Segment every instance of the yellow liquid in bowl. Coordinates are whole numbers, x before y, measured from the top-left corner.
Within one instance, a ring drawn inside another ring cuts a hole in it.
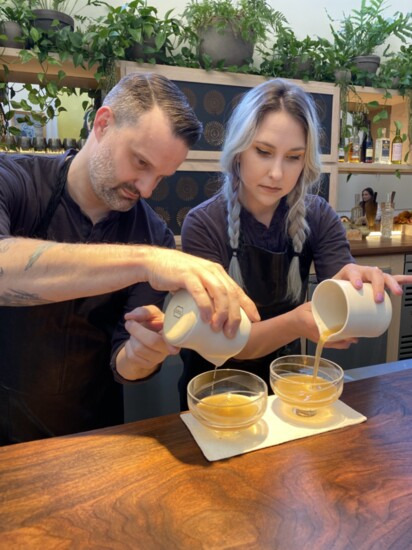
[[[337,386],[332,382],[318,376],[315,379],[312,375],[298,374],[292,374],[279,380],[274,381],[273,385],[273,389],[275,393],[282,401],[300,409],[314,409],[331,405],[338,399],[342,392],[343,386],[343,381]]]
[[[266,401],[264,398],[259,399],[255,396],[251,397],[244,395],[228,392],[208,396],[202,399],[196,404],[192,410],[193,414],[202,422],[214,427],[219,427],[219,429],[233,429],[246,428],[254,424],[260,417],[263,414]]]

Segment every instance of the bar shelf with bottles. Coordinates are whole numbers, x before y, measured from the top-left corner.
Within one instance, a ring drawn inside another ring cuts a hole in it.
[[[374,149],[374,161],[378,127],[386,130],[386,136],[390,139],[391,151],[396,129],[395,121],[399,121],[401,125],[401,133],[407,134],[409,111],[408,100],[400,94],[398,90],[389,90],[377,89],[369,87],[359,87],[355,86],[353,90],[349,91],[348,104],[350,112],[356,111],[361,101],[366,106],[372,102],[376,102],[380,107],[368,108],[369,111],[368,120],[370,124],[376,112],[383,108],[388,111],[388,118],[371,124],[371,134],[373,139]],[[412,153],[412,149],[408,159],[408,164],[404,160],[410,146],[408,139],[403,144],[402,159],[402,163],[361,162],[348,162],[345,157],[345,162],[338,162],[338,173],[349,174],[412,174]]]

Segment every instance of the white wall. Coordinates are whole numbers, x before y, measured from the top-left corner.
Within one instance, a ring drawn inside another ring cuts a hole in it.
[[[331,17],[339,19],[342,13],[348,13],[353,9],[358,9],[362,0],[312,0],[268,0],[268,4],[276,10],[280,11],[284,15],[295,32],[301,38],[307,35],[318,35],[330,38],[329,25],[329,21],[325,9],[326,7]],[[173,8],[174,10],[173,14],[177,15],[181,14],[188,3],[187,0],[148,0],[148,5],[156,7],[160,15]],[[397,11],[405,13],[412,10],[412,6],[410,0],[398,0],[397,2],[389,3],[389,7],[385,10],[388,14],[392,14]],[[98,8],[86,8],[81,11],[81,15],[89,15],[96,16]],[[110,3],[114,6],[119,6],[125,3],[121,0],[112,0]]]

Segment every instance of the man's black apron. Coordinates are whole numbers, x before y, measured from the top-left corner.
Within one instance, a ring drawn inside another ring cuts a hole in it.
[[[100,296],[30,307],[0,307],[0,444],[7,444],[78,432],[123,423],[122,386],[114,382],[109,363],[114,318],[120,318],[121,310],[118,297],[109,294]],[[57,186],[41,220],[30,236],[47,239],[47,229],[63,192],[71,159],[62,165]],[[70,273],[66,282],[70,285]]]
[[[303,253],[300,259],[300,269],[303,281],[302,298],[299,304],[295,303],[285,298],[287,290],[287,279],[290,263],[294,255],[293,246],[289,245],[287,251],[279,253],[274,253],[252,245],[243,244],[238,257],[246,292],[256,305],[262,320],[266,320],[288,312],[304,301],[303,297],[306,295],[307,284],[310,262]],[[266,381],[270,394],[269,373],[270,363],[279,356],[302,353],[299,339],[265,356],[257,359],[239,360],[230,359],[222,367],[245,370],[256,374]],[[182,410],[187,410],[186,388],[189,381],[195,376],[208,370],[213,370],[214,366],[193,350],[184,349],[180,352],[184,363],[183,373],[179,381],[180,405]]]

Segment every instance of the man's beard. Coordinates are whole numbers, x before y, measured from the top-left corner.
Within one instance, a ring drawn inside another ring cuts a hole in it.
[[[116,180],[116,173],[111,154],[110,147],[101,144],[100,148],[92,155],[89,161],[89,175],[92,188],[97,197],[107,205],[111,210],[116,211],[125,212],[131,209],[140,199],[140,195],[134,185],[128,182],[120,183],[113,188],[113,184]],[[123,188],[137,197],[135,198],[127,198],[120,193]]]

